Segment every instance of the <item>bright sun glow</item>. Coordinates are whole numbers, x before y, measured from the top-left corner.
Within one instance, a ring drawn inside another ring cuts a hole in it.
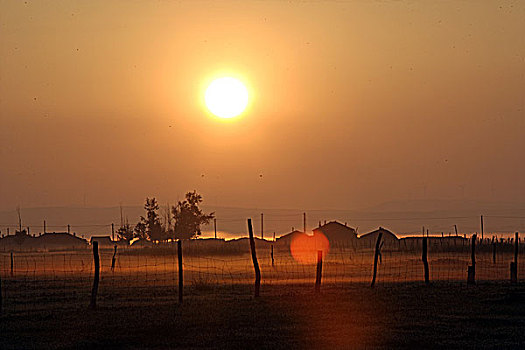
[[[222,118],[231,118],[237,116],[243,112],[247,106],[249,97],[247,87],[240,81],[231,77],[224,77],[213,80],[206,90],[205,95],[205,104],[212,114]]]

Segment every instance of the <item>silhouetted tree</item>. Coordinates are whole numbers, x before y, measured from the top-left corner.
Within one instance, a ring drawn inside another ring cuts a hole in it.
[[[193,238],[201,234],[200,225],[207,224],[214,218],[214,213],[206,214],[199,208],[199,205],[202,201],[202,196],[193,191],[186,193],[185,200],[183,201],[179,201],[177,205],[172,207],[173,221],[173,231],[170,230],[170,237],[176,239],[188,239]]]
[[[166,234],[160,222],[159,216],[157,212],[159,208],[158,203],[155,198],[146,198],[146,202],[144,208],[146,211],[146,217],[141,216],[140,221],[135,228],[135,236],[142,239],[146,238],[152,241],[162,241],[166,239]]]
[[[143,240],[147,239],[147,235],[146,230],[147,232],[147,227],[145,223],[141,221],[142,222],[137,223],[135,227],[133,232],[134,238],[138,238]],[[140,218],[143,219],[143,217]]]
[[[135,233],[130,224],[126,221],[126,223],[117,230],[117,237],[121,240],[128,241],[132,240],[135,236]]]

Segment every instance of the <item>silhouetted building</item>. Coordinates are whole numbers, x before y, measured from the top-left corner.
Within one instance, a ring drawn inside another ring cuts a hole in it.
[[[323,234],[329,240],[330,244],[341,242],[339,243],[354,242],[357,240],[357,234],[354,228],[349,227],[345,224],[342,224],[336,221],[332,221],[315,228],[313,231],[314,236],[319,234]]]
[[[98,242],[99,249],[100,248],[110,248],[114,247],[115,243],[116,242],[112,241],[110,236],[92,236],[90,240],[90,244],[93,245],[93,242]]]
[[[294,230],[276,239],[276,244],[281,245],[285,245],[289,246],[294,238],[301,236],[305,236],[306,235],[304,232],[296,230]]]
[[[430,249],[434,249],[438,248],[443,250],[455,247],[461,246],[468,245],[470,241],[469,239],[461,236],[450,236],[440,237],[432,236],[427,238],[427,245]],[[405,237],[400,240],[400,247],[408,249],[421,249],[422,246],[423,236],[414,236],[410,237]]]
[[[375,247],[379,233],[382,233],[382,238],[381,240],[384,244],[384,246],[397,246],[399,240],[397,236],[390,231],[381,227],[378,228],[378,229],[365,234],[359,236],[359,240],[360,246],[365,247]]]
[[[68,232],[48,233],[35,237],[26,234],[23,230],[22,232],[18,232],[14,235],[4,237],[0,239],[0,250],[5,251],[13,250],[16,251],[26,251],[49,250],[68,250],[83,249],[87,247],[87,241],[83,239],[67,233]]]
[[[130,243],[131,247],[136,248],[151,247],[155,245],[150,241],[143,239],[138,239],[138,238],[130,241]]]
[[[88,244],[86,240],[66,232],[54,232],[52,233],[46,233],[40,236],[35,238],[39,243],[39,247],[45,250],[69,250],[82,249],[86,248]]]
[[[13,235],[6,236],[0,239],[0,250],[5,251],[9,251],[13,250],[17,251],[24,250],[36,250],[37,246],[35,242],[35,238],[27,234],[25,230],[21,230],[23,231],[18,231]]]

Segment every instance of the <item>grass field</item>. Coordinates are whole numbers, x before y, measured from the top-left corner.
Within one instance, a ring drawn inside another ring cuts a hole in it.
[[[261,251],[259,257],[262,274],[261,298],[253,299],[253,268],[249,254],[230,256],[209,256],[189,255],[184,257],[184,303],[180,306],[177,301],[178,270],[176,256],[172,251],[132,251],[119,253],[115,260],[115,268],[111,270],[112,250],[100,251],[101,277],[96,310],[88,310],[93,276],[92,254],[88,251],[15,254],[12,275],[9,254],[0,255],[0,275],[2,279],[3,313],[0,317],[0,349],[131,348],[283,348],[481,348],[525,348],[525,285],[511,286],[509,282],[509,263],[513,255],[502,251],[494,264],[490,252],[478,252],[476,261],[478,283],[474,286],[466,286],[466,268],[470,262],[467,247],[462,251],[434,252],[429,259],[432,285],[424,286],[421,258],[418,252],[384,252],[379,269],[376,288],[370,288],[373,251],[333,251],[324,258],[322,293],[314,294],[315,264],[299,264],[285,253],[276,251],[273,267],[268,252]],[[522,259],[519,266],[519,279],[523,282],[525,267]]]
[[[195,289],[190,291],[181,306],[172,300],[136,303],[119,303],[114,306],[100,306],[97,310],[87,311],[87,304],[64,308],[54,308],[0,317],[0,349],[130,348],[228,348],[235,349],[342,348],[525,348],[525,290],[523,286],[513,287],[503,284],[479,284],[473,287],[434,284],[427,287],[417,284],[385,285],[372,289],[364,285],[354,284],[341,288],[324,288],[319,295],[302,285],[279,286],[264,286],[261,298],[255,299],[250,296],[250,286],[245,286],[233,294],[230,289],[218,290]]]

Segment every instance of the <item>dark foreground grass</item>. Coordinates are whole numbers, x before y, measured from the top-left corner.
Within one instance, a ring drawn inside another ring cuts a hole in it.
[[[428,287],[415,285],[383,285],[373,289],[365,286],[351,285],[345,288],[324,288],[319,296],[313,293],[313,286],[264,286],[261,297],[255,301],[247,292],[234,294],[216,289],[190,291],[182,306],[170,301],[153,303],[143,302],[103,304],[95,311],[87,310],[86,305],[34,312],[12,313],[0,317],[0,348],[5,349],[96,349],[158,349],[171,348],[290,349],[414,348],[525,348],[525,287],[492,284],[469,287],[462,285],[433,285]]]

